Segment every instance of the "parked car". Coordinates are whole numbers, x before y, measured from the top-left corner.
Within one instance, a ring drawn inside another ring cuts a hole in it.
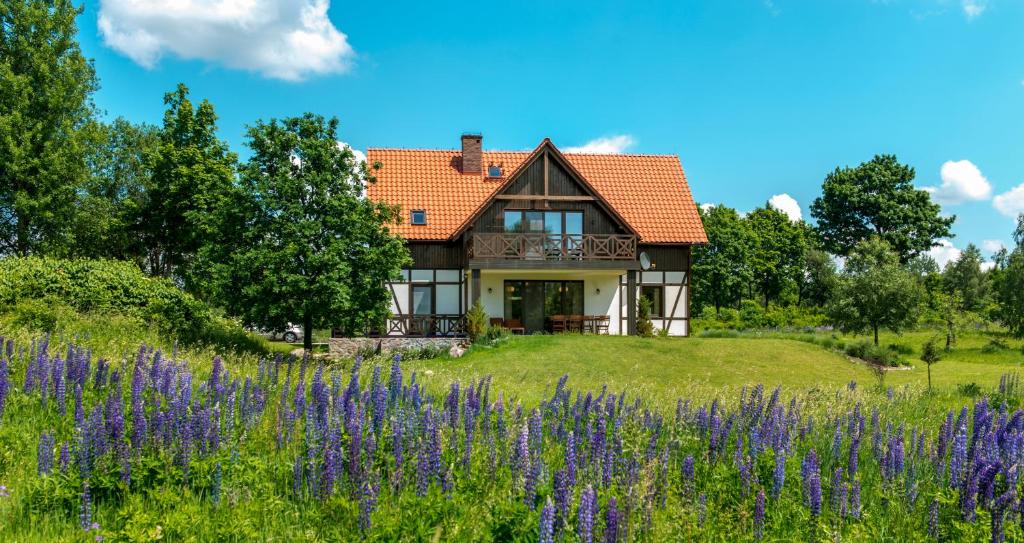
[[[285,329],[281,331],[258,330],[257,333],[270,340],[282,340],[290,344],[302,341],[304,337],[304,333],[302,327],[296,324],[288,323]]]

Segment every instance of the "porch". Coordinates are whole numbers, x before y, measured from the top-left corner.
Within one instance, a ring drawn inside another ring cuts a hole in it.
[[[621,276],[627,273],[625,269],[609,270],[544,270],[522,269],[483,269],[472,271],[471,298],[479,299],[485,311],[491,319],[516,333],[554,333],[569,332],[611,334],[621,334],[624,304],[621,300],[619,284]]]

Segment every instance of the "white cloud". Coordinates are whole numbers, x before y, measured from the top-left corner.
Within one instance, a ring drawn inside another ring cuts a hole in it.
[[[972,20],[982,14],[985,10],[987,6],[987,0],[962,0],[961,5],[964,13],[968,20]]]
[[[711,203],[702,203],[701,205],[700,203],[700,208],[706,213],[710,212],[715,206],[715,204]]]
[[[942,183],[940,187],[924,187],[925,190],[932,194],[936,202],[946,205],[954,205],[970,201],[986,200],[990,197],[992,190],[991,184],[974,164],[968,160],[946,161],[939,170]]]
[[[1011,218],[1015,218],[1024,212],[1024,183],[1016,187],[993,198],[993,206],[1001,213]]]
[[[620,154],[636,144],[635,139],[629,135],[616,135],[612,136],[598,138],[587,142],[581,146],[567,147],[563,151],[567,153],[602,154]]]
[[[994,268],[995,266],[995,262],[988,260],[981,262],[980,267],[981,271],[988,271]]]
[[[185,59],[201,60],[224,65],[230,68],[257,72],[267,77],[292,81],[302,80],[310,76],[346,72],[350,67],[355,54],[346,37],[327,17],[330,0],[100,0],[98,27],[106,45],[120,52],[146,68],[153,68],[163,56],[168,54]]]
[[[352,147],[348,143],[341,141],[337,142],[339,148],[342,149],[348,148],[352,152],[357,163],[366,163],[366,157],[365,153],[357,149]]]
[[[796,222],[800,221],[802,217],[801,209],[799,204],[796,200],[786,193],[774,195],[768,201],[770,206],[784,213],[789,217],[791,221]]]
[[[952,242],[947,239],[940,239],[937,246],[931,248],[928,253],[936,262],[941,270],[947,263],[956,260],[960,256],[962,251],[954,246]]]
[[[987,252],[991,253],[995,253],[999,251],[1005,247],[1004,243],[999,240],[984,240],[981,244],[982,249]]]

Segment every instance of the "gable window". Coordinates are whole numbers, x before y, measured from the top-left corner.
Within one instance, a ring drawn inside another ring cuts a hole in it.
[[[495,165],[489,165],[487,169],[487,173],[488,177],[501,177],[502,173],[501,166]]]
[[[659,318],[664,316],[663,308],[664,310],[664,287],[660,286],[643,286],[641,289],[641,296],[647,299],[650,303],[651,310],[650,310],[652,318]]]
[[[410,221],[412,225],[427,225],[427,215],[425,210],[412,210],[410,214]]]

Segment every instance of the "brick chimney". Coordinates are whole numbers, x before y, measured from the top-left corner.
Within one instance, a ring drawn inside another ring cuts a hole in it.
[[[462,173],[466,174],[473,173],[481,173],[482,169],[482,134],[473,134],[465,133],[461,136],[462,156]]]

